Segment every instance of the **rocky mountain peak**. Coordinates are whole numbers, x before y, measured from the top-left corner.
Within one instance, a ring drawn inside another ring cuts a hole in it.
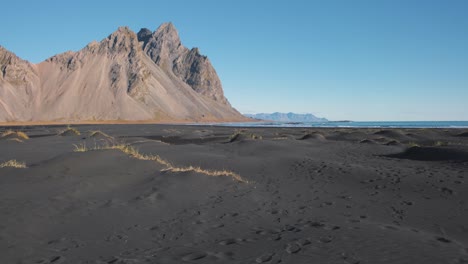
[[[16,83],[20,83],[25,82],[30,79],[30,75],[35,75],[36,73],[34,68],[32,64],[27,61],[23,60],[17,56],[12,52],[8,50],[2,46],[0,46],[0,78],[15,82]]]
[[[130,52],[136,53],[138,49],[139,44],[137,35],[131,30],[127,27],[119,27],[117,30],[101,42],[101,48],[107,48],[107,51],[111,53]]]
[[[8,50],[2,46],[0,44],[0,65],[3,65],[8,64],[15,60],[20,60],[14,53]]]
[[[146,53],[157,65],[161,67],[165,70],[169,72],[171,71],[173,59],[174,60],[184,52],[186,48],[182,46],[178,33],[174,26],[170,23],[164,23],[154,32],[151,33],[151,31],[147,29],[141,29],[138,34],[138,39],[142,44],[143,49]]]
[[[137,34],[138,40],[143,42],[146,43],[151,38],[153,33],[150,29],[146,28],[142,28]]]
[[[172,22],[166,22],[159,26],[157,30],[156,29],[155,34],[160,35],[164,35],[179,38],[178,32]]]
[[[196,92],[224,104],[229,104],[224,96],[221,84],[216,72],[206,56],[201,55],[198,48],[189,49],[182,45],[178,32],[174,25],[169,22],[161,25],[156,31],[152,33],[147,29],[141,29],[138,35],[138,40],[142,43],[143,51],[159,66],[166,72],[179,78],[191,87]]]

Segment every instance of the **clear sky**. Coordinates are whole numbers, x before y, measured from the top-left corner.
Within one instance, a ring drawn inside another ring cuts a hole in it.
[[[332,0],[312,1],[237,0],[111,1],[88,0],[72,1],[30,1],[14,0],[1,3],[0,44],[24,59],[37,63],[57,53],[80,49],[93,40],[101,40],[121,26],[128,26],[135,31],[145,27],[155,30],[162,22],[172,21],[179,31],[183,44],[190,48],[199,47],[201,52],[209,57],[222,80],[226,96],[235,108],[244,113],[271,112],[286,112],[311,113],[333,120],[468,120],[468,0]]]

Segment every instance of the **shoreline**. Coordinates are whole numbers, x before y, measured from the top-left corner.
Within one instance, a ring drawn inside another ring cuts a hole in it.
[[[171,125],[204,126],[222,127],[271,128],[306,128],[310,129],[327,128],[343,128],[384,129],[468,129],[468,121],[346,121],[345,123],[333,121],[325,122],[280,122],[260,120],[240,121],[207,121],[197,122],[181,120],[179,121],[168,121],[140,120],[132,121],[110,120],[108,121],[85,121],[67,122],[57,121],[51,122],[47,121],[27,122],[0,122],[0,127],[18,127],[41,126],[86,125]]]

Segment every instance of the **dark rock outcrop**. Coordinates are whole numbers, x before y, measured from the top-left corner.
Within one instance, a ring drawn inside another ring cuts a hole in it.
[[[159,27],[153,34],[149,29],[141,29],[138,34],[138,38],[142,45],[143,49],[150,58],[159,66],[168,73],[176,76],[189,85],[194,90],[198,93],[224,104],[229,104],[224,95],[221,83],[218,76],[209,59],[205,56],[201,55],[198,48],[189,49],[182,45],[177,31],[172,23],[165,23]]]

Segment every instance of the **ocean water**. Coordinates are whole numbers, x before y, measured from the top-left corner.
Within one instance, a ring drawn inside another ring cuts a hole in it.
[[[308,123],[300,122],[263,122],[241,123],[234,123],[212,124],[215,125],[239,127],[332,127],[338,127],[363,128],[468,128],[468,121],[390,121],[392,122],[384,121],[367,121],[363,122],[355,121],[339,121],[337,122],[331,121],[327,122],[312,122]]]

